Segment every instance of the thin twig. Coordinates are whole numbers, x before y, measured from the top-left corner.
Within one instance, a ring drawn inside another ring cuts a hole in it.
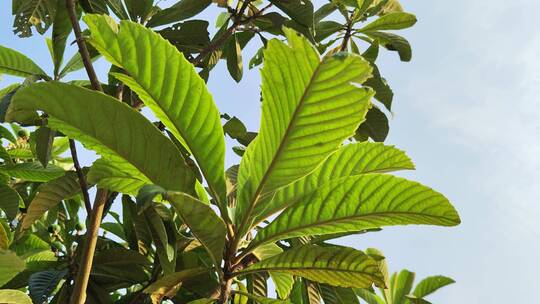
[[[79,162],[75,142],[73,139],[69,139],[70,150],[74,166],[78,177],[79,183],[83,196],[83,198],[87,214],[90,214],[92,209],[88,191],[88,185],[86,179]]]
[[[200,64],[206,57],[206,56],[219,48],[229,37],[235,33],[239,26],[246,24],[252,21],[261,15],[265,11],[273,5],[271,3],[266,6],[251,16],[242,20],[242,16],[243,16],[247,8],[250,1],[245,1],[235,17],[232,25],[224,32],[218,37],[209,44],[206,48],[202,50],[197,57],[192,60],[192,64],[196,65]]]
[[[352,21],[348,21],[347,24],[347,28],[346,26],[345,32],[340,50],[341,51],[343,52],[347,50],[348,44],[352,34]]]

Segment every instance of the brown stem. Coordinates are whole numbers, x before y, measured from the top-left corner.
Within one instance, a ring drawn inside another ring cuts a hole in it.
[[[78,177],[79,183],[83,196],[84,203],[88,214],[90,214],[92,209],[89,196],[87,183],[86,179],[79,162],[74,139],[69,139],[70,150],[74,166]]]
[[[248,7],[250,0],[244,2],[242,6],[238,12],[235,16],[233,24],[223,33],[209,44],[206,48],[202,50],[196,58],[192,60],[192,64],[196,65],[200,64],[206,57],[206,56],[222,46],[222,45],[230,36],[234,34],[238,27],[244,24],[248,23],[252,21],[258,17],[265,11],[273,5],[271,4],[268,5],[244,20],[241,19],[245,12]]]
[[[221,285],[220,298],[219,296],[218,304],[225,304],[228,302],[231,292],[231,288],[233,280],[232,278],[225,280]]]
[[[353,22],[349,21],[346,28],[345,33],[340,50],[341,51],[343,52],[347,50],[348,44],[349,41],[352,35],[352,23]]]
[[[105,205],[109,193],[103,189],[98,189],[96,195],[92,211],[90,215],[90,223],[89,228],[86,234],[86,238],[82,249],[82,254],[76,276],[74,289],[70,301],[71,304],[84,304],[86,300],[86,292],[93,261],[98,234]]]
[[[66,4],[67,10],[73,29],[80,54],[85,68],[92,86],[94,90],[103,91],[101,85],[99,81],[96,73],[93,67],[90,55],[82,34],[81,29],[79,25],[75,8],[75,0],[66,0]]]

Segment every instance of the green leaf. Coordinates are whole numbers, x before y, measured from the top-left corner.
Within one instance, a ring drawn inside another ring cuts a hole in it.
[[[222,256],[225,245],[226,227],[223,221],[214,211],[210,206],[186,194],[182,193],[167,192],[166,198],[176,210],[184,223],[190,228],[191,232],[201,243],[208,251],[216,267],[220,266]]]
[[[52,270],[54,271],[46,271],[38,272],[33,274],[29,277],[28,286],[29,292],[32,299],[34,303],[45,303],[56,288],[58,284],[64,277],[67,273],[67,270],[58,271]]]
[[[415,275],[414,273],[407,270],[401,270],[398,275],[393,277],[393,281],[390,282],[391,286],[393,302],[391,303],[395,304],[407,304],[405,296],[409,294],[411,290],[414,283]]]
[[[382,299],[377,295],[370,291],[365,289],[355,289],[355,293],[361,298],[369,304],[388,304]]]
[[[368,139],[368,137],[372,138],[375,142],[383,142],[388,135],[389,131],[389,124],[388,119],[384,113],[374,105],[368,112],[366,116],[366,121],[363,122],[358,129],[354,137],[359,141],[364,141]]]
[[[15,144],[17,141],[15,137],[8,129],[1,125],[0,126],[0,139],[4,138],[10,142]],[[1,97],[1,93],[0,95]]]
[[[313,5],[311,1],[301,0],[270,0],[271,3],[281,10],[299,24],[309,28],[313,27],[314,21],[314,9]]]
[[[42,166],[46,168],[51,158],[53,146],[54,139],[56,132],[45,126],[43,126],[35,131],[35,138],[36,144],[35,148],[36,152],[36,158],[41,162]]]
[[[35,63],[29,58],[25,55],[15,50],[6,47],[0,46],[0,73],[16,76],[25,77],[35,76],[39,76],[47,78],[46,73]]]
[[[337,10],[337,5],[333,3],[327,3],[323,5],[314,13],[314,21],[317,23],[324,19],[326,17],[333,13],[333,12]]]
[[[72,57],[66,64],[62,70],[60,72],[58,77],[61,78],[70,73],[81,69],[84,68],[84,64],[80,55],[80,53],[76,52]],[[88,47],[91,61],[93,62],[97,60],[100,56],[100,54],[92,47],[88,43]]]
[[[176,244],[169,237],[165,221],[160,217],[155,208],[151,207],[144,210],[144,214],[156,248],[156,253],[164,273],[169,274],[175,272],[176,256],[177,255],[176,248]]]
[[[88,182],[97,185],[98,187],[126,194],[136,195],[141,187],[152,182],[148,178],[133,166],[127,162],[117,159],[111,160],[100,158],[94,162],[88,173],[87,178]]]
[[[26,181],[41,182],[46,182],[54,179],[64,175],[65,171],[61,168],[54,165],[50,165],[45,169],[40,162],[32,162],[30,163],[16,163],[16,164],[0,166],[0,173],[3,173],[13,178],[21,179]]]
[[[315,29],[316,31],[315,39],[319,42],[331,36],[336,33],[344,27],[343,25],[337,22],[333,21],[322,21],[318,23],[317,24]]]
[[[367,174],[332,180],[284,211],[270,224],[259,231],[249,248],[280,239],[309,235],[314,235],[353,231],[385,226],[419,224],[446,226],[455,226],[461,222],[455,209],[443,195],[421,184],[397,177],[383,174]]]
[[[291,304],[291,302],[287,300],[283,300],[273,299],[265,297],[263,297],[251,294],[241,289],[239,290],[235,290],[234,293],[234,304],[248,303],[247,302],[247,300],[250,299],[259,304]]]
[[[404,29],[413,26],[417,21],[416,17],[412,14],[407,13],[403,12],[395,12],[384,15],[363,27],[358,31],[363,32],[373,31],[388,30],[395,30]]]
[[[187,304],[211,304],[217,301],[216,299],[209,299],[203,298],[205,299],[198,299],[190,302]]]
[[[259,136],[251,143],[242,159],[239,172],[239,199],[236,211],[236,220],[240,227],[241,232],[245,233],[249,225],[250,216],[259,198],[307,174],[320,164],[328,155],[337,149],[346,138],[350,137],[364,118],[373,93],[370,89],[360,88],[354,84],[362,84],[370,75],[371,69],[368,63],[359,56],[346,53],[340,53],[320,62],[319,55],[306,39],[290,29],[286,29],[289,46],[276,39],[270,41],[265,52],[265,65],[261,72],[262,76],[262,93],[263,101],[262,118]]]
[[[320,284],[319,287],[320,287],[321,295],[323,299],[325,304],[360,304],[359,300],[353,290],[348,288],[337,287],[325,284]]]
[[[38,191],[28,207],[27,212],[22,223],[22,229],[27,229],[48,210],[58,205],[63,200],[72,197],[81,191],[77,176],[77,174],[73,171],[67,171],[64,176],[58,178],[43,184],[39,186]]]
[[[52,23],[55,15],[56,1],[52,0],[16,0],[12,2],[12,12],[15,17],[13,25],[14,29],[14,33],[21,37],[28,37],[32,35],[31,27],[33,26],[40,34],[44,34]]]
[[[14,253],[10,251],[0,250],[0,286],[2,286],[8,282],[18,274],[25,269],[25,261],[20,258]]]
[[[8,224],[5,219],[0,219],[0,250],[7,250],[11,242],[10,237],[11,232],[10,232]]]
[[[11,156],[1,144],[0,145],[0,159],[1,159],[7,164],[13,164],[13,161]],[[5,176],[2,177],[6,178]]]
[[[242,283],[240,282],[236,282],[237,288],[233,294],[233,304],[248,304],[249,299],[246,286]]]
[[[419,298],[422,298],[426,296],[431,294],[441,288],[456,282],[452,278],[438,275],[440,276],[431,276],[424,279],[418,283],[413,292],[413,295]]]
[[[0,303],[7,304],[32,304],[32,302],[31,298],[27,296],[24,292],[18,290],[2,289],[4,290],[0,290]]]
[[[198,75],[194,68],[177,49],[157,34],[152,31],[132,22],[121,22],[118,34],[113,30],[104,16],[88,15],[84,17],[92,33],[91,43],[112,63],[125,70],[129,75],[114,73],[117,78],[128,85],[152,110],[160,120],[185,147],[191,152],[198,163],[213,192],[214,197],[224,200],[225,190],[224,167],[225,144],[218,110],[204,82]],[[159,58],[169,58],[165,62]],[[177,190],[162,185],[169,190]]]
[[[383,104],[388,111],[391,111],[391,107],[393,99],[393,92],[390,87],[386,81],[381,75],[377,66],[373,63],[373,77],[367,80],[363,85],[373,88],[375,91],[375,98]]]
[[[256,222],[260,222],[271,215],[297,202],[331,180],[343,177],[372,173],[382,173],[400,170],[410,170],[414,169],[414,165],[408,156],[402,151],[392,146],[386,146],[380,143],[374,143],[366,142],[346,145],[338,150],[327,158],[320,166],[307,176],[296,181],[276,191],[271,200],[267,203],[259,205],[255,210],[255,214],[258,214]]]
[[[180,284],[185,281],[209,271],[205,269],[197,268],[195,269],[190,269],[184,270],[167,275],[163,277],[144,289],[144,293],[150,294],[153,301],[160,303],[162,298],[166,296],[170,297],[174,296],[180,287]]]
[[[142,22],[146,21],[145,20],[147,15],[149,14],[153,7],[153,0],[125,0],[124,2],[132,20],[136,21],[139,20]]]
[[[370,286],[374,283],[379,284],[384,284],[381,275],[378,271],[378,266],[376,261],[362,252],[351,248],[341,247],[322,247],[310,245],[290,249],[281,254],[256,263],[237,273],[244,274],[263,271],[268,271],[283,272],[302,277],[316,282],[330,284],[336,286],[366,288]]]
[[[154,27],[171,23],[179,21],[190,18],[198,14],[208,7],[212,2],[211,0],[181,0],[169,8],[157,12],[146,25],[150,27]]]
[[[94,150],[103,157],[110,160],[118,160],[129,163],[154,183],[168,189],[182,191],[191,192],[195,181],[191,170],[181,157],[180,151],[156,127],[137,111],[113,98],[101,93],[72,85],[51,82],[36,84],[18,91],[13,100],[8,113],[12,118],[18,111],[31,110],[41,110],[50,115],[48,119],[48,126],[82,142],[88,148]]]
[[[408,41],[404,38],[398,35],[390,33],[374,31],[370,31],[365,33],[366,35],[375,40],[389,50],[398,52],[401,61],[407,62],[411,60],[412,56],[412,52],[411,47]]]
[[[243,72],[242,53],[242,49],[237,39],[237,35],[235,32],[231,37],[225,47],[227,54],[227,67],[230,74],[235,81],[239,83],[242,78]]]
[[[0,184],[0,209],[6,213],[7,218],[11,221],[16,217],[19,210],[19,206],[22,200],[17,191],[16,191],[7,185]]]

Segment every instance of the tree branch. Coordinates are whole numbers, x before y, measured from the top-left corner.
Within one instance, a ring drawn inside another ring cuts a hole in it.
[[[83,172],[78,159],[76,147],[74,139],[69,139],[70,150],[74,166],[78,177],[79,183],[83,196],[84,203],[88,214],[90,214],[92,210],[92,206],[91,206],[86,178]]]
[[[234,21],[232,25],[224,32],[218,37],[209,44],[206,48],[202,50],[196,58],[192,60],[192,63],[197,66],[199,64],[205,59],[207,55],[218,49],[232,34],[234,34],[238,27],[252,21],[261,15],[265,11],[273,5],[271,3],[247,18],[243,20],[241,19],[249,5],[250,1],[245,1],[242,6],[238,12],[234,17]]]

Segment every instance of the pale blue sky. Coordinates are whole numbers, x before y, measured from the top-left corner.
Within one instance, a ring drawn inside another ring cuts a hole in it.
[[[384,252],[393,271],[405,268],[415,271],[420,278],[428,275],[441,274],[453,277],[458,283],[440,291],[430,299],[436,304],[475,303],[534,303],[540,268],[540,229],[538,223],[540,216],[540,144],[538,139],[540,132],[539,102],[540,90],[540,36],[534,13],[540,11],[540,2],[533,0],[475,0],[435,1],[403,0],[404,8],[417,15],[419,23],[405,34],[414,47],[412,63],[401,63],[395,54],[383,55],[379,64],[395,93],[390,135],[387,142],[407,151],[415,162],[417,170],[403,175],[431,186],[449,197],[460,213],[463,222],[458,228],[407,227],[388,228],[378,233],[346,238],[340,242],[361,249],[375,246]],[[213,73],[209,86],[220,109],[244,120],[250,129],[257,129],[260,111],[258,70],[246,71],[244,79],[239,85],[231,81],[222,62]],[[50,71],[50,59],[43,40],[40,36],[23,40],[15,37],[10,30],[12,20],[9,3],[0,13],[0,44],[23,51]],[[11,83],[15,78],[5,77],[0,82],[0,88]],[[101,62],[96,65],[102,76],[107,65]],[[228,164],[238,161],[229,149]],[[92,153],[84,155],[85,164],[92,163]]]

